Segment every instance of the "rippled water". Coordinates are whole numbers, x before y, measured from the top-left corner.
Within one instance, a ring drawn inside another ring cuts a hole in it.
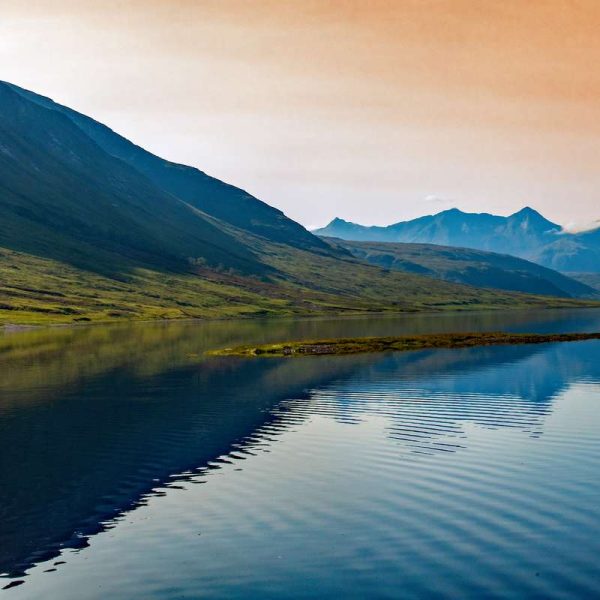
[[[6,597],[33,598],[465,597],[592,598],[600,594],[600,341],[547,345],[419,351],[414,353],[291,359],[205,359],[203,350],[238,342],[332,335],[353,335],[450,330],[600,331],[600,311],[577,311],[404,318],[153,325],[26,332],[0,336],[0,564]]]

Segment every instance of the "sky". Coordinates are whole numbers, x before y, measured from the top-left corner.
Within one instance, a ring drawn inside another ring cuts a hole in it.
[[[467,211],[509,214],[528,204],[571,230],[588,227],[600,220],[600,4],[594,0],[45,0],[0,0],[0,78],[41,93],[99,120],[136,143],[167,159],[189,164],[252,193],[308,227],[321,226],[336,216],[364,224],[387,224],[454,207]]]

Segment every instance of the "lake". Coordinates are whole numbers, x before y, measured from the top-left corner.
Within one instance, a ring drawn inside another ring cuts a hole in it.
[[[572,332],[600,331],[600,310],[582,310],[270,321],[145,323],[97,327],[43,329],[0,333],[0,589],[0,597],[57,599],[118,598],[592,598],[600,593],[600,341],[330,357],[240,359],[205,357],[204,351],[225,346],[303,338],[462,331]]]

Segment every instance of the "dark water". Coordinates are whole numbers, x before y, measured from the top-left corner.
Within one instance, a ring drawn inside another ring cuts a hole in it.
[[[206,359],[204,350],[236,343],[298,338],[470,330],[553,331],[600,331],[600,311],[582,311],[303,321],[156,324],[11,333],[0,337],[0,550],[1,596],[20,598],[97,598],[438,597],[591,598],[600,596],[600,342],[428,351],[400,354],[290,359]]]

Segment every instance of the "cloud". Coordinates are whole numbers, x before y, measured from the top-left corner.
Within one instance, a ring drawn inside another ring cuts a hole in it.
[[[442,197],[435,195],[427,195],[424,199],[426,203],[437,204],[446,204],[451,201],[450,200],[450,199]]]
[[[566,224],[563,229],[563,232],[568,233],[579,233],[596,229],[600,228],[600,219],[597,219],[593,221],[572,221]]]
[[[427,206],[429,206],[431,210],[438,212],[452,208],[457,208],[457,202],[455,198],[440,196],[433,194],[424,197],[423,201],[426,206],[425,210],[427,210]]]

